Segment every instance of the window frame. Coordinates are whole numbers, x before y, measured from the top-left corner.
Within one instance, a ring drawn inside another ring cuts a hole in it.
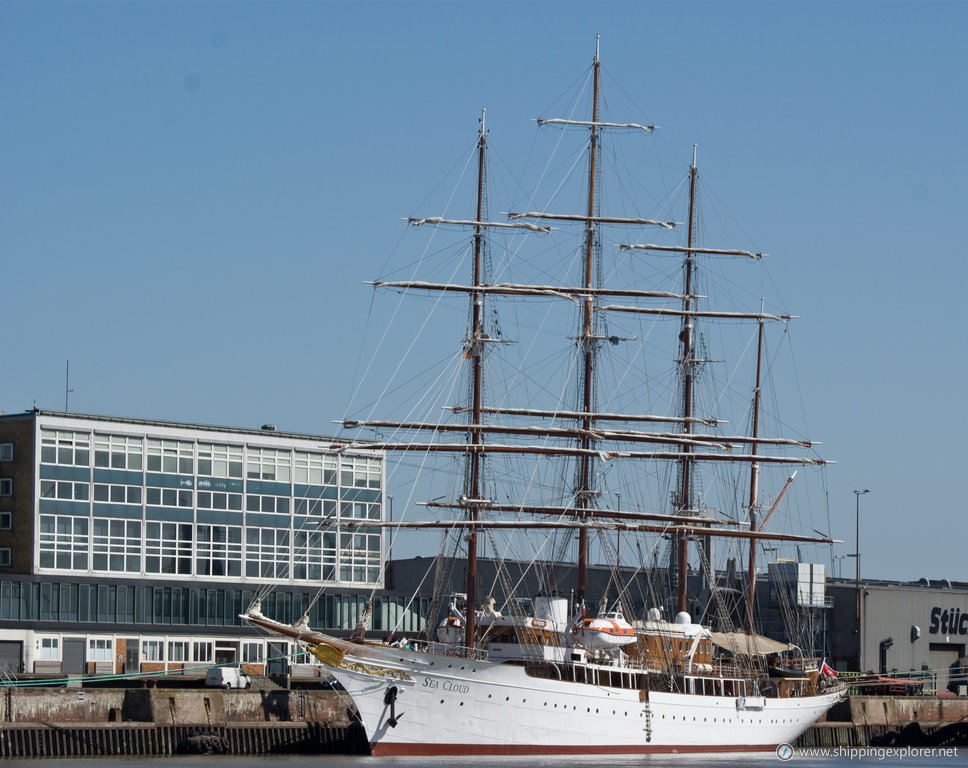
[[[114,642],[113,638],[95,638],[88,638],[87,651],[87,662],[110,661],[114,662]]]

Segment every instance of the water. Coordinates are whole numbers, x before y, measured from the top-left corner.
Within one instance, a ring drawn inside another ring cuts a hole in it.
[[[3,762],[4,768],[92,768],[96,763],[99,768],[132,768],[135,764],[155,768],[308,768],[382,768],[386,766],[405,768],[427,768],[428,764],[442,768],[553,768],[566,765],[570,768],[603,768],[603,764],[620,768],[759,768],[787,766],[798,768],[829,768],[834,765],[849,765],[859,767],[880,766],[888,768],[961,768],[968,765],[968,747],[926,753],[922,749],[915,754],[896,749],[892,750],[828,750],[830,754],[824,757],[808,754],[796,754],[784,761],[772,752],[750,755],[693,755],[619,756],[465,757],[379,757],[338,755],[241,757],[227,756],[119,757],[106,758],[102,757],[59,759],[10,759]]]

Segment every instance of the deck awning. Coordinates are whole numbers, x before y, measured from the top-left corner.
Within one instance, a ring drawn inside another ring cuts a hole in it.
[[[712,632],[711,637],[713,644],[738,656],[763,656],[782,653],[796,649],[796,646],[778,641],[759,635],[749,635],[739,632],[726,633]]]

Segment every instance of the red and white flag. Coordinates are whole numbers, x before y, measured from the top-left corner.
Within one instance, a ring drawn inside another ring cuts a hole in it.
[[[837,678],[837,671],[830,667],[824,658],[820,671],[821,675],[833,678]]]

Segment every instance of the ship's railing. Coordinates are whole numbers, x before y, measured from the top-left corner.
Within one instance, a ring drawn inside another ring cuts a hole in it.
[[[422,641],[419,649],[431,654],[449,657],[466,658],[481,661],[485,661],[489,658],[486,649],[474,649],[466,646],[443,643],[432,641]]]

